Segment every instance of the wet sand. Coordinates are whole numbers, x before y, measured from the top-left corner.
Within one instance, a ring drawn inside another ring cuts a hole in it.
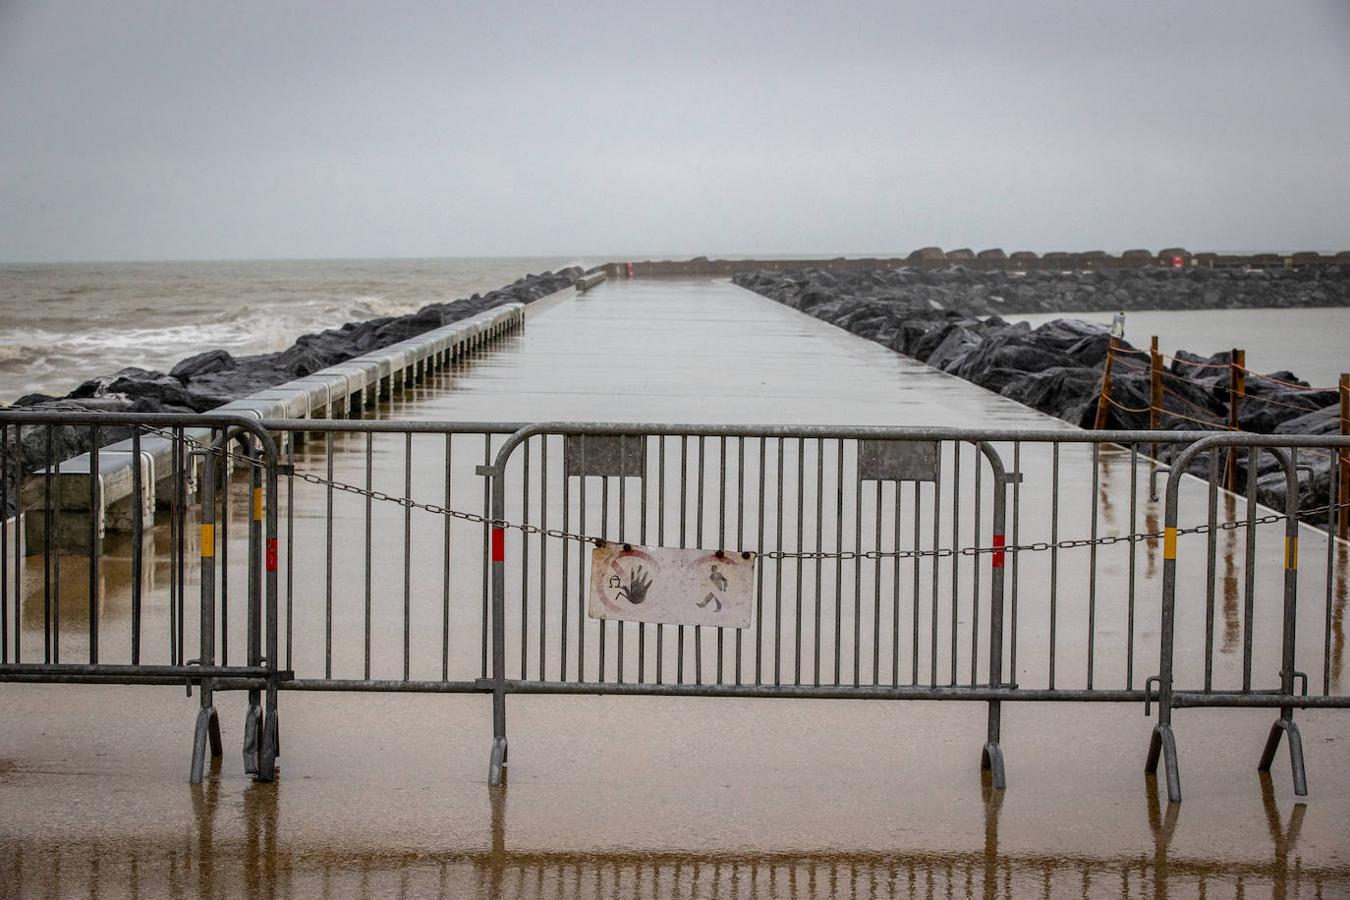
[[[497,793],[484,785],[491,725],[486,696],[282,694],[284,741],[278,783],[256,786],[243,775],[238,750],[243,696],[218,695],[227,754],[201,788],[184,783],[195,704],[178,689],[5,685],[0,750],[0,894],[376,896],[1050,896],[1071,895],[1333,896],[1350,889],[1349,721],[1341,712],[1300,712],[1312,796],[1295,803],[1283,749],[1269,780],[1254,771],[1272,712],[1179,710],[1176,718],[1186,802],[1170,809],[1141,771],[1151,724],[1137,704],[1005,704],[1003,740],[1010,787],[992,793],[977,767],[985,724],[984,704],[727,699],[511,696],[508,787]],[[608,284],[532,317],[524,334],[471,366],[435,377],[381,411],[382,417],[469,420],[604,419],[746,423],[797,422],[1064,428],[1062,424],[732,286],[712,282]],[[1157,667],[1157,548],[1139,547],[1135,660],[1128,673],[1121,548],[1103,548],[1094,673],[1100,686],[1137,688]],[[325,516],[323,491],[298,492],[293,664],[299,677],[323,676],[323,542],[303,539]],[[334,562],[334,675],[361,676],[360,500],[345,497],[334,507],[341,537]],[[376,512],[374,675],[400,675],[402,510]],[[412,676],[439,677],[440,529],[417,527],[414,547],[432,561],[412,574]],[[1057,684],[1083,686],[1086,558],[1060,556],[1062,641]],[[1019,685],[1045,687],[1045,562],[1022,562]],[[451,678],[478,675],[479,571],[468,563],[454,575]],[[1234,676],[1238,597],[1244,547],[1224,549],[1216,678]],[[1098,473],[1104,533],[1128,530],[1128,457],[1106,455]],[[1023,542],[1044,536],[1048,490],[1040,451],[1025,447]],[[1261,567],[1256,671],[1268,682],[1277,565]],[[79,656],[80,571],[76,557],[63,561],[65,651]],[[1309,654],[1321,651],[1320,569],[1308,566],[1299,626]],[[1081,500],[1091,495],[1091,454],[1066,451],[1062,476]],[[416,494],[438,499],[436,445],[418,443]],[[402,438],[381,443],[376,477],[400,486]],[[116,565],[106,569],[105,622],[126,621]],[[481,437],[456,440],[456,473],[480,463]],[[457,525],[456,559],[472,560],[481,530]],[[338,477],[359,481],[365,461],[355,452],[337,456]],[[1085,525],[1081,503],[1066,511],[1061,536],[1078,535]],[[25,641],[41,647],[41,608],[25,616]],[[1186,499],[1187,522],[1203,515],[1203,491]],[[1136,484],[1137,526],[1147,526],[1146,490]],[[864,595],[895,582],[865,571]],[[317,466],[319,448],[311,441],[299,462]],[[1194,677],[1200,655],[1188,654],[1179,667]],[[790,597],[796,575],[789,565],[783,592]],[[116,624],[104,636],[116,655]],[[1331,686],[1341,692],[1339,654]]]

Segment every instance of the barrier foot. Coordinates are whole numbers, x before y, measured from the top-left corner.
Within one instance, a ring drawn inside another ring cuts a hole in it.
[[[1178,804],[1182,798],[1180,785],[1179,770],[1175,740],[1171,727],[1167,724],[1157,724],[1152,733],[1145,769],[1147,775],[1155,777],[1160,756],[1163,761],[1169,801]]]
[[[250,705],[246,714],[244,729],[243,754],[244,773],[249,774],[257,774],[259,763],[259,747],[261,727],[261,711],[257,705]]]
[[[1292,719],[1281,717],[1272,726],[1258,766],[1258,771],[1269,773],[1282,735],[1287,735],[1295,795],[1300,796],[1307,796],[1307,783],[1300,731]]]
[[[490,759],[489,776],[489,786],[499,786],[503,782],[504,767],[507,761],[507,740],[505,736],[496,736],[493,740]]]
[[[981,757],[981,769],[990,771],[993,789],[1001,790],[1006,789],[1006,781],[1004,760],[1000,745],[994,742],[984,744]]]
[[[204,776],[205,762],[209,743],[212,724],[212,720],[216,718],[214,706],[203,706],[199,710],[195,726],[189,780],[191,784],[201,784]]]
[[[274,708],[267,717],[263,729],[261,747],[258,757],[258,762],[255,780],[261,782],[270,782],[274,780],[275,774],[275,763],[279,752],[279,723],[277,714]]]
[[[208,724],[208,737],[211,757],[216,758],[220,758],[223,754],[223,746],[219,721],[219,717],[212,706]]]

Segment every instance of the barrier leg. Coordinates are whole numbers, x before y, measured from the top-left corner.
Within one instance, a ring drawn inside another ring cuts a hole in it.
[[[202,705],[199,710],[195,726],[190,769],[190,784],[201,784],[203,780],[207,750],[211,740],[211,733],[213,725],[218,734],[218,723],[212,723],[217,717],[213,706]]]
[[[219,721],[219,717],[212,706],[208,724],[208,735],[210,751],[213,758],[220,758],[223,754],[223,748]]]
[[[1259,772],[1269,772],[1282,735],[1287,735],[1295,795],[1300,796],[1307,796],[1307,781],[1300,733],[1292,718],[1282,717],[1272,725],[1258,767]]]
[[[259,772],[259,754],[261,734],[261,712],[258,706],[250,704],[246,713],[244,726],[243,755],[244,773],[255,775]]]
[[[270,782],[274,780],[275,774],[275,764],[279,751],[279,722],[275,707],[269,711],[263,729],[261,748],[258,757],[256,780],[263,782]]]
[[[489,772],[489,784],[495,786],[500,785],[503,780],[503,771],[508,759],[508,744],[505,732],[505,697],[504,692],[499,691],[494,693],[493,703],[494,709],[494,736],[491,750]]]
[[[1151,776],[1156,775],[1159,758],[1163,759],[1169,802],[1178,803],[1182,800],[1179,775],[1179,769],[1175,739],[1170,724],[1157,724],[1153,730],[1145,768],[1146,774]]]
[[[981,769],[990,771],[992,784],[995,789],[1002,790],[1006,788],[1006,780],[1004,762],[1000,744],[1001,720],[1001,701],[989,701],[987,741],[983,748],[981,756]]]

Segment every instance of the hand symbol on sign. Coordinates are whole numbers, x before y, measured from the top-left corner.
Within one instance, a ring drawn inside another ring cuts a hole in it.
[[[630,572],[629,583],[618,588],[616,598],[624,599],[635,605],[643,603],[652,583],[651,577],[647,575],[642,567],[638,566]]]

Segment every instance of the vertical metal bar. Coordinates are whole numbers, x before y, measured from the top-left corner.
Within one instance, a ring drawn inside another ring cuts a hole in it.
[[[842,634],[843,564],[842,560],[844,520],[844,442],[842,438],[837,440],[836,449],[836,471],[837,479],[835,550],[836,550],[835,569],[834,657],[834,684],[838,686],[841,682]]]
[[[1011,604],[1009,677],[1013,682],[1017,681],[1018,605],[1020,552],[1014,552],[1011,561],[1012,582],[1011,589]],[[1013,520],[1010,540],[1013,546],[1020,546],[1020,488],[1022,477],[1020,462],[1021,441],[1013,444]]]
[[[981,565],[980,554],[976,553],[972,558],[972,608],[971,649],[971,684],[976,684],[978,679],[978,643],[980,619],[980,581]],[[973,531],[973,546],[977,548],[981,547],[982,531],[982,496],[983,468],[980,463],[980,454],[977,447],[972,447],[972,461],[974,488]]]
[[[442,618],[442,639],[441,656],[443,681],[449,681],[450,607],[450,589],[452,546],[452,517],[443,515]],[[444,437],[444,504],[446,509],[453,509],[452,485],[453,481],[453,434],[447,432]]]
[[[862,511],[863,503],[861,470],[855,471],[854,486],[854,502],[855,506],[854,527],[854,598],[852,646],[853,670],[853,684],[856,686],[861,684],[861,600],[862,592],[861,579],[863,563],[862,550]]]
[[[333,616],[332,604],[333,560],[333,497],[334,461],[332,432],[325,432],[326,476],[327,480],[325,508],[325,672],[325,678],[332,678],[332,638]]]
[[[44,429],[46,465],[43,474],[43,527],[44,531],[43,552],[43,620],[44,624],[43,661],[49,665],[52,661],[52,547],[55,540],[55,511],[53,503],[54,460],[53,427],[49,424]]]
[[[1137,543],[1133,537],[1138,533],[1137,514],[1138,464],[1139,456],[1137,443],[1131,443],[1130,448],[1131,476],[1130,481],[1129,517],[1128,576],[1126,678],[1126,690],[1133,690],[1135,608],[1136,604],[1136,571]]]
[[[952,570],[951,639],[951,685],[957,684],[958,660],[958,636],[960,521],[961,497],[960,487],[961,465],[961,442],[953,442],[953,474],[951,540],[953,553],[951,566]]]
[[[1048,689],[1055,689],[1056,661],[1057,607],[1058,569],[1058,526],[1059,504],[1060,442],[1052,442],[1051,509],[1049,612],[1049,638]]]
[[[817,461],[815,491],[816,499],[815,522],[815,551],[817,555],[815,562],[815,588],[813,638],[813,666],[812,685],[820,686],[822,609],[823,597],[823,549],[824,441],[823,437],[815,440]]]
[[[610,538],[608,525],[609,511],[609,475],[601,476],[601,537],[606,540]],[[599,682],[604,683],[606,679],[605,668],[605,663],[607,647],[607,622],[602,617],[599,621],[598,657]]]
[[[54,470],[56,495],[52,519],[54,530],[48,532],[48,547],[55,538],[57,550],[52,556],[52,599],[51,662],[60,663],[60,563],[62,495],[60,480],[61,451],[56,450],[54,462],[50,467]],[[53,449],[49,441],[49,451]]]
[[[144,479],[142,471],[141,442],[141,429],[137,425],[132,430],[133,481],[131,587],[132,616],[131,631],[132,652],[131,659],[133,665],[140,665],[142,629],[144,513]]]
[[[718,550],[727,550],[726,543],[726,493],[727,481],[726,458],[726,436],[722,435],[719,440],[719,481],[718,504]],[[717,633],[717,652],[716,683],[723,684],[724,642],[724,629],[718,626]]]
[[[565,539],[560,542],[562,590],[560,604],[560,634],[559,639],[560,681],[567,681],[568,625],[570,594],[570,547]],[[563,442],[564,464],[562,472],[562,532],[568,534],[570,521],[570,479],[565,462],[565,436]],[[579,545],[583,553],[585,545]]]
[[[781,684],[782,616],[782,559],[780,555],[775,561],[774,612],[774,651],[773,655],[774,673],[774,685]],[[783,532],[784,512],[784,487],[785,439],[780,436],[777,440],[777,492],[775,538],[775,549],[781,553],[784,548]]]
[[[181,455],[177,429],[174,429],[171,447],[171,463],[174,474],[170,503],[170,545],[169,549],[170,561],[169,596],[169,633],[170,663],[176,665],[178,661],[176,636],[177,604],[177,574],[180,561],[178,556],[179,542],[180,510],[178,501],[179,495],[178,485],[181,479],[184,462]]]
[[[220,446],[222,477],[220,508],[217,513],[220,544],[219,563],[220,588],[219,601],[220,606],[219,625],[221,640],[221,665],[228,665],[229,622],[229,529],[231,517],[231,491],[234,461],[231,455],[231,441],[228,436],[228,429],[223,429],[222,433],[225,437]],[[180,635],[185,626],[186,617],[184,608],[180,605],[179,616]],[[180,660],[186,659],[180,639]],[[184,591],[180,595],[180,602],[185,603],[185,595]],[[185,496],[184,509],[187,509]]]
[[[529,599],[529,559],[528,534],[521,532],[520,638],[520,679],[525,681],[528,677]],[[522,508],[521,513],[521,522],[529,523],[530,466],[533,437],[528,437],[522,442],[523,460],[521,495]]]
[[[1248,448],[1246,463],[1246,543],[1244,565],[1243,678],[1243,692],[1251,691],[1251,677],[1253,644],[1256,536],[1255,520],[1257,503],[1257,466],[1260,450],[1256,448]],[[1233,448],[1231,460],[1232,471],[1236,472],[1237,448]]]
[[[262,585],[264,558],[263,534],[264,504],[262,464],[263,446],[250,435],[242,439],[243,452],[249,468],[248,518],[246,564],[248,576],[246,598],[246,653],[248,666],[261,666],[263,661],[262,637],[263,627],[263,608]],[[255,687],[248,691],[248,701],[251,708],[259,708],[262,693]]]
[[[1088,639],[1086,686],[1088,690],[1092,690],[1095,670],[1095,624],[1097,587],[1098,527],[1099,488],[1100,478],[1100,444],[1094,443],[1092,453],[1092,468],[1090,537],[1093,542],[1089,548],[1088,621]]]
[[[101,544],[98,533],[98,521],[101,517],[102,509],[99,457],[99,426],[95,424],[90,426],[91,438],[89,457],[89,545],[88,572],[89,662],[95,665],[98,661],[99,627],[98,600],[100,578]],[[137,459],[134,468],[139,468]]]
[[[913,550],[915,554],[912,561],[912,635],[911,642],[912,664],[911,685],[919,685],[919,639],[920,617],[919,609],[920,581],[920,558],[918,554],[921,548],[921,483],[916,480],[913,484]]]
[[[488,678],[490,611],[490,581],[492,570],[490,549],[491,527],[490,493],[492,481],[486,479],[483,483],[483,519],[481,558],[482,562],[482,606],[481,629],[481,677]],[[491,434],[485,432],[484,441],[483,465],[486,470],[492,465]],[[503,473],[496,473],[491,479],[503,478]]]
[[[639,474],[640,492],[640,513],[639,540],[641,544],[646,545],[648,524],[648,480],[646,476],[647,468],[646,464],[649,448],[649,440],[647,435],[639,438],[643,463]],[[646,640],[645,623],[638,623],[638,672],[637,679],[639,683],[645,683]]]
[[[798,465],[797,469],[796,542],[795,547],[798,554],[796,558],[795,597],[794,671],[794,685],[801,683],[803,576],[803,534],[805,503],[804,487],[805,475],[805,439],[799,437],[797,443]]]
[[[620,434],[619,439],[620,472],[619,481],[618,514],[618,540],[626,543],[626,484],[627,480],[626,463],[627,458],[626,449],[626,436]],[[616,679],[617,683],[623,683],[624,677],[625,623],[620,619],[617,623],[616,634],[617,651],[616,656]]]
[[[665,536],[666,498],[665,481],[666,459],[666,435],[659,437],[658,452],[657,527],[657,545],[664,546]],[[663,681],[664,655],[664,626],[658,622],[656,630],[656,682],[660,685]]]
[[[373,503],[371,493],[373,489],[373,431],[365,434],[365,502],[364,587],[364,676],[368,681],[371,677],[372,607],[372,589]]]
[[[680,492],[679,515],[679,544],[682,549],[686,547],[687,497],[687,459],[688,451],[686,434],[680,436]],[[684,680],[684,625],[677,625],[677,683],[683,684]]]
[[[294,514],[295,510],[294,495],[295,465],[294,434],[292,431],[287,442],[287,483],[286,524],[287,530],[286,553],[286,657],[285,668],[292,669],[294,622],[293,616],[294,554]]]
[[[900,631],[900,559],[899,555],[902,527],[901,522],[902,482],[897,479],[894,483],[894,506],[892,548],[897,553],[893,558],[892,587],[892,684],[898,686]]]
[[[541,534],[539,541],[539,604],[538,675],[539,681],[544,681],[546,676],[546,636],[547,614],[547,566],[548,540],[545,534]],[[546,532],[548,521],[548,434],[539,436],[541,447],[540,472],[540,528]]]
[[[403,574],[403,681],[410,681],[411,598],[411,506],[404,504]],[[412,493],[412,434],[409,432],[404,434],[405,440],[404,469],[405,473],[403,497],[410,498]]]
[[[737,518],[736,523],[737,549],[743,551],[745,547],[744,528],[745,484],[745,469],[744,436],[738,436],[737,441]],[[739,686],[742,682],[742,635],[743,629],[735,629],[735,683]],[[1330,565],[1327,570],[1330,574]]]
[[[874,560],[874,603],[872,633],[872,684],[879,684],[880,670],[880,623],[882,592],[881,581],[882,565],[879,553]],[[879,479],[876,483],[875,498],[875,515],[873,549],[880,552],[882,545],[882,530],[883,482]],[[862,549],[860,540],[858,549]]]
[[[183,428],[178,426],[175,430],[176,445],[180,447],[180,460],[182,464],[177,473],[176,485],[175,504],[178,511],[176,585],[177,607],[177,631],[176,635],[177,657],[179,664],[183,664],[185,660],[184,645],[185,627],[186,567],[185,561],[187,538],[187,485],[183,473],[190,462]]]
[[[941,542],[942,452],[936,453],[933,489],[932,535],[932,558],[930,578],[931,608],[930,627],[931,631],[930,646],[930,686],[937,686],[939,614],[939,594],[940,558],[937,552],[940,548]]]
[[[704,435],[699,435],[697,446],[698,451],[697,474],[696,519],[696,546],[701,548],[703,544],[705,473],[705,439]],[[695,668],[695,684],[702,684],[703,667],[702,662],[702,651],[701,626],[695,624],[694,629]]]
[[[755,684],[762,684],[763,630],[763,604],[764,566],[759,564],[757,571],[755,630]],[[758,507],[757,520],[758,546],[762,552],[765,545],[765,496],[767,453],[767,438],[760,437],[759,442],[760,446],[758,472]]]
[[[585,614],[587,590],[585,582],[586,561],[585,559],[586,545],[582,542],[578,547],[578,569],[577,573],[578,585],[577,648],[577,673],[578,681],[585,682]],[[577,443],[579,449],[580,463],[578,480],[579,510],[579,531],[585,535],[587,510],[586,493],[586,435],[579,435]]]

